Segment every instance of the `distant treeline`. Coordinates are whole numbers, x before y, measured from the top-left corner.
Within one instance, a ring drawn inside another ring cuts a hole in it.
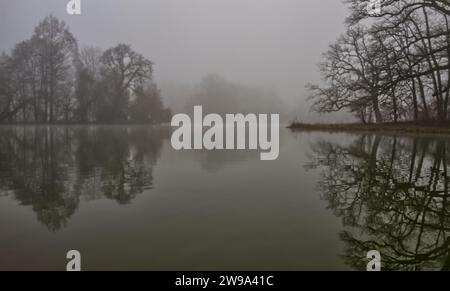
[[[153,64],[149,59],[136,52],[128,45],[120,44],[105,51],[91,47],[79,50],[77,41],[64,22],[51,15],[40,22],[30,39],[21,42],[15,46],[9,54],[3,52],[0,58],[0,123],[23,122],[45,123],[74,122],[124,123],[128,122],[151,123],[165,122],[171,119],[171,111],[164,107],[158,87],[152,80]]]
[[[202,79],[200,83],[196,85],[185,105],[185,112],[191,113],[194,105],[202,105],[204,113],[216,113],[224,116],[229,113],[281,113],[283,110],[283,102],[276,92],[246,85],[241,84],[237,82],[227,80],[219,75],[209,74]]]
[[[367,0],[348,0],[352,15],[347,20],[347,32],[334,43],[324,55],[324,61],[319,65],[326,85],[307,85],[312,93],[311,97],[314,101],[313,109],[320,112],[328,112],[348,110],[364,123],[411,121],[444,124],[449,121],[450,47],[450,32],[449,27],[450,5],[448,0],[426,0],[422,1],[408,0],[382,0],[381,14],[375,15],[369,13]]]

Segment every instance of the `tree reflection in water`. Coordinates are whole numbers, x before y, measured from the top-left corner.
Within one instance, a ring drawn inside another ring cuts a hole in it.
[[[312,146],[313,154],[307,168],[318,168],[321,173],[319,188],[333,213],[342,219],[345,229],[340,235],[345,245],[344,260],[355,269],[365,270],[367,264],[366,253],[370,250],[379,250],[382,256],[382,270],[450,270],[450,207],[448,162],[450,155],[450,139],[436,139],[371,135],[364,135],[357,138],[349,147],[329,142],[318,142]]]
[[[139,194],[153,186],[152,171],[159,157],[164,140],[169,136],[169,129],[144,126],[130,127],[111,126],[107,127],[33,127],[6,127],[0,129],[0,196],[10,195],[23,205],[31,206],[36,213],[37,219],[52,231],[57,231],[64,227],[75,212],[81,199],[88,200],[106,198],[114,200],[121,204],[129,203]]]

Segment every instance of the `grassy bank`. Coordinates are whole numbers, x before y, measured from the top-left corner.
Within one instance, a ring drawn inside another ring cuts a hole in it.
[[[351,123],[323,124],[313,124],[294,122],[287,127],[294,131],[316,131],[339,132],[364,132],[404,134],[406,133],[417,134],[443,134],[450,135],[450,124],[445,125],[433,123],[419,123],[411,122],[389,123],[373,124]]]

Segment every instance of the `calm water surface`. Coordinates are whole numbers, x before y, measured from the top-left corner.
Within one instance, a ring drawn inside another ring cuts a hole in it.
[[[66,127],[27,126],[23,127],[0,127],[0,269],[51,270],[65,270],[67,250],[75,249],[81,252],[83,269],[88,270],[330,270],[365,269],[367,251],[375,249],[381,251],[384,269],[450,269],[450,210],[449,177],[450,139],[442,138],[309,133],[292,133],[287,130],[280,130],[280,159],[270,162],[260,161],[258,151],[174,151],[170,144],[170,129],[163,127],[80,126]]]

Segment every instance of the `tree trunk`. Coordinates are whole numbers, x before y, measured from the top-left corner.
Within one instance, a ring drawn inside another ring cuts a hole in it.
[[[417,124],[418,120],[418,104],[417,97],[416,84],[414,78],[412,78],[412,86],[413,102],[414,116],[414,120]]]
[[[422,81],[420,77],[417,77],[418,81],[420,96],[421,97],[424,108],[425,119],[428,120],[429,120],[430,116],[429,115],[428,106],[426,100],[424,86]]]
[[[375,96],[372,96],[373,109],[374,109],[376,123],[381,123],[383,122],[381,112],[380,112],[378,96],[377,95],[373,95]]]

